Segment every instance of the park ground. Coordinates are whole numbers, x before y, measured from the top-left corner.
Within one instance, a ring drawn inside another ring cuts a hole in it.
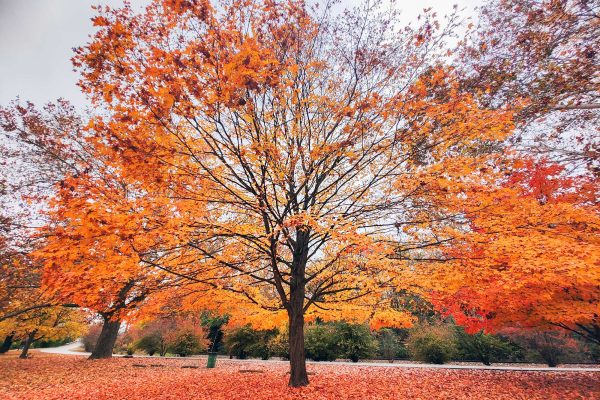
[[[33,352],[33,358],[19,361],[14,353],[0,357],[0,398],[4,400],[29,399],[60,400],[67,399],[125,399],[129,400],[172,399],[182,400],[189,399],[337,399],[593,399],[600,399],[600,371],[516,371],[409,368],[396,368],[344,365],[309,365],[311,384],[307,388],[293,389],[287,386],[287,365],[283,363],[263,362],[244,362],[220,360],[216,369],[204,369],[205,360],[191,359],[116,358],[109,360],[91,360],[81,357]]]

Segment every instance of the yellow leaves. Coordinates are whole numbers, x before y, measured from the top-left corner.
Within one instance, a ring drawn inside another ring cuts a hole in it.
[[[404,328],[410,328],[413,324],[415,322],[415,318],[410,314],[403,311],[399,311],[391,309],[376,311],[369,321],[370,326],[372,330],[378,330],[385,327]]]
[[[9,332],[13,332],[17,337],[24,338],[34,331],[34,341],[42,338],[45,340],[63,339],[69,337],[78,337],[86,332],[87,326],[85,315],[82,310],[71,308],[67,308],[59,306],[50,306],[32,310],[17,317],[8,320],[0,324],[0,333],[5,329]]]

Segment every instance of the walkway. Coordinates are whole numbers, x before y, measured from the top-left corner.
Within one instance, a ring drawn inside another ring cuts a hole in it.
[[[307,361],[308,364],[329,365],[346,365],[366,367],[407,368],[449,369],[484,370],[515,371],[538,371],[561,372],[600,372],[600,366],[582,367],[559,367],[555,368],[539,366],[503,366],[467,365],[445,364],[441,365],[435,364],[413,363],[401,361],[393,363],[385,362],[358,362],[356,363],[343,361],[327,362],[321,362]],[[41,352],[66,355],[89,356],[90,353],[75,350],[82,347],[82,342],[77,341],[72,343],[58,347],[37,349]],[[229,361],[247,363],[288,363],[287,361],[277,360],[272,360],[244,359],[246,360],[229,359],[225,357],[219,357],[219,359],[225,359]],[[186,357],[185,360],[206,360],[206,356],[197,356],[195,357]],[[162,359],[182,359],[179,357],[159,357]],[[150,356],[144,356],[136,355],[135,358],[150,358]]]

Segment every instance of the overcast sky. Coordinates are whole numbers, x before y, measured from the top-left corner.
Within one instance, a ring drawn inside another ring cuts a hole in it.
[[[23,100],[30,100],[37,104],[45,103],[62,97],[79,106],[86,106],[86,101],[76,85],[77,73],[73,72],[70,59],[73,55],[72,48],[86,43],[93,29],[90,19],[93,14],[92,5],[97,4],[121,5],[121,0],[0,0],[0,105],[5,105],[18,96]],[[414,20],[423,8],[431,6],[441,15],[447,14],[451,11],[453,3],[458,3],[460,9],[465,9],[465,15],[471,15],[475,6],[481,3],[481,0],[458,0],[454,1],[436,0],[397,0],[397,4],[403,11],[403,18],[407,21]],[[149,0],[132,0],[133,7],[139,7]],[[351,4],[354,0],[343,0],[343,4]]]

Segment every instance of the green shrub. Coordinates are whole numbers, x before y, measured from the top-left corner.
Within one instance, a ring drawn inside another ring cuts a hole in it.
[[[134,344],[131,343],[126,346],[125,351],[127,355],[133,355],[135,352],[135,348]]]
[[[182,357],[185,357],[189,355],[196,354],[206,350],[206,347],[202,337],[190,330],[185,330],[178,333],[171,345],[169,349],[172,353],[176,354]]]
[[[458,354],[461,359],[481,361],[485,365],[490,365],[492,361],[503,360],[517,359],[518,347],[508,341],[493,335],[485,334],[482,331],[475,334],[468,334],[462,327],[457,327],[456,335],[457,339]]]
[[[403,344],[401,344],[398,350],[397,357],[397,359],[402,360],[410,359],[410,354],[407,347]]]
[[[226,332],[224,340],[225,347],[229,355],[234,356],[239,359],[245,359],[249,357],[259,341],[259,336],[257,332],[249,326],[246,326]]]
[[[229,320],[229,316],[225,315],[218,315],[208,312],[203,312],[201,315],[201,322],[202,326],[207,332],[207,339],[209,340],[208,349],[211,352],[222,352],[224,349],[223,340],[224,336],[223,327]]]
[[[437,364],[443,364],[450,360],[457,353],[454,335],[452,328],[444,325],[435,326],[429,325],[420,325],[411,329],[407,342],[407,348],[412,358],[416,360]]]
[[[335,327],[331,324],[317,324],[313,325],[309,325],[305,331],[305,349],[306,357],[315,361],[333,361],[340,356],[339,339],[336,335]]]
[[[287,329],[282,331],[281,331],[269,339],[268,345],[270,353],[274,356],[280,357],[284,359],[289,359],[289,334]]]
[[[240,359],[244,359],[250,357],[256,357],[266,360],[270,358],[272,354],[270,343],[273,338],[277,336],[278,330],[255,330],[249,326],[245,326],[228,332],[225,336],[224,343],[229,354]]]
[[[372,358],[376,354],[377,348],[377,341],[373,336],[368,326],[364,324],[353,324],[345,322],[339,322],[335,324],[334,334],[337,339],[337,346],[340,357],[347,358],[356,363],[359,359]]]
[[[154,355],[156,353],[161,353],[161,338],[158,332],[153,332],[143,336],[135,342],[135,348],[141,350],[145,352],[150,356]]]
[[[47,348],[63,346],[64,345],[73,342],[74,338],[69,337],[65,337],[65,338],[46,340],[42,340],[38,342],[36,342],[34,347],[37,348]]]
[[[392,361],[398,358],[405,358],[409,356],[406,349],[403,345],[398,334],[392,329],[388,328],[384,328],[379,330],[376,336],[378,344],[378,354],[381,359]]]

